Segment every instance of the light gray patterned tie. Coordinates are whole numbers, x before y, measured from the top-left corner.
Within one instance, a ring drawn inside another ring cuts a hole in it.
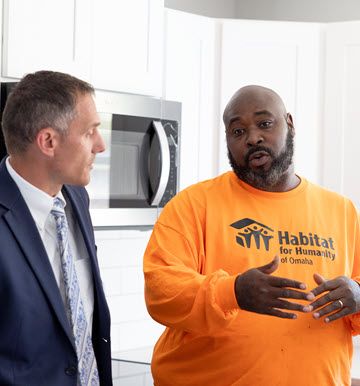
[[[85,315],[83,303],[80,294],[80,289],[76,273],[74,261],[69,244],[68,231],[68,225],[64,210],[65,203],[59,198],[55,198],[53,208],[51,212],[55,219],[58,244],[60,253],[65,292],[65,307],[68,319],[72,328],[77,353],[78,363],[78,374],[79,372],[78,384],[82,386],[95,386],[99,385],[99,379],[95,355],[93,349],[91,337],[89,331],[88,324]]]

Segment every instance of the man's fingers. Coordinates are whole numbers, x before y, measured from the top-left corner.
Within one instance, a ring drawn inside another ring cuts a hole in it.
[[[338,290],[331,291],[317,299],[314,302],[310,303],[310,305],[314,311],[324,306],[329,303],[331,303],[342,297],[342,293],[341,290],[338,289]]]
[[[344,306],[343,302],[338,300],[334,300],[334,301],[328,304],[322,308],[316,311],[313,315],[315,319],[318,319],[324,316],[328,316],[333,313],[336,312],[344,311]],[[345,314],[349,313],[347,312],[349,311],[345,311]]]
[[[269,277],[269,284],[273,286],[274,287],[285,287],[301,289],[306,289],[306,284],[295,280],[289,279],[274,276],[270,276],[272,277]]]
[[[274,303],[273,308],[284,310],[290,310],[302,312],[308,312],[310,311],[306,309],[304,310],[305,305],[296,303],[291,302],[281,299],[277,299]]]
[[[284,299],[294,299],[309,300],[309,293],[298,291],[288,288],[273,288],[272,291],[273,296],[277,298]]]
[[[327,323],[328,323],[341,318],[347,315],[348,315],[348,311],[346,309],[342,309],[338,312],[337,312],[325,317],[324,321]]]
[[[297,315],[296,314],[284,312],[279,310],[275,308],[273,308],[269,310],[266,314],[274,316],[281,318],[292,319],[296,319],[297,317]]]
[[[279,265],[279,256],[276,255],[273,260],[269,263],[267,264],[257,268],[257,269],[263,273],[268,274],[270,274],[276,271]]]
[[[313,276],[314,280],[316,283],[316,284],[320,285],[326,281],[326,279],[321,275],[317,273],[316,272]]]
[[[326,280],[323,282],[317,287],[311,290],[310,292],[314,294],[315,297],[322,293],[327,291],[331,291],[339,287],[341,284],[338,279],[333,279],[335,280]]]

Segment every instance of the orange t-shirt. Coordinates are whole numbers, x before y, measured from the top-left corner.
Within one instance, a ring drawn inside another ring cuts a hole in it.
[[[153,318],[167,327],[155,346],[152,363],[155,386],[205,386],[225,386],[229,385],[264,386],[274,385],[311,386],[350,385],[350,371],[352,356],[352,334],[360,334],[360,313],[326,324],[323,319],[315,320],[311,314],[298,313],[298,319],[290,320],[239,310],[234,293],[234,282],[237,275],[249,269],[267,264],[279,253],[281,261],[280,267],[273,275],[295,279],[306,283],[309,291],[316,286],[312,275],[317,272],[329,279],[342,275],[360,280],[360,234],[358,213],[349,200],[302,179],[299,186],[288,192],[275,193],[257,190],[239,180],[232,171],[213,179],[199,183],[184,190],[168,203],[155,226],[144,257],[145,293],[148,310]]]

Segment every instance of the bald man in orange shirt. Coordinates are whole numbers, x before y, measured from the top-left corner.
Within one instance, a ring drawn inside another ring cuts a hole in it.
[[[352,335],[360,333],[360,236],[359,213],[348,199],[313,184],[294,173],[293,156],[295,130],[292,117],[286,110],[281,98],[272,90],[258,86],[246,86],[237,91],[225,108],[224,116],[229,158],[233,171],[194,185],[179,193],[164,209],[155,227],[144,256],[145,293],[148,310],[152,317],[167,327],[154,348],[152,369],[155,385],[267,386],[350,385],[350,372],[352,357]]]

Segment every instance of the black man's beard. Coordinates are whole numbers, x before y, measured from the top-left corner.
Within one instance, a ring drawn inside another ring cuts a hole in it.
[[[245,167],[238,166],[228,147],[228,156],[231,167],[239,179],[252,186],[261,190],[272,190],[270,188],[280,183],[292,163],[294,151],[294,135],[288,130],[286,141],[285,149],[277,158],[272,150],[264,146],[259,145],[250,149],[246,155],[245,160]],[[250,155],[258,151],[266,151],[272,159],[272,162],[269,170],[259,167],[256,171],[250,168],[249,163],[249,159]]]

